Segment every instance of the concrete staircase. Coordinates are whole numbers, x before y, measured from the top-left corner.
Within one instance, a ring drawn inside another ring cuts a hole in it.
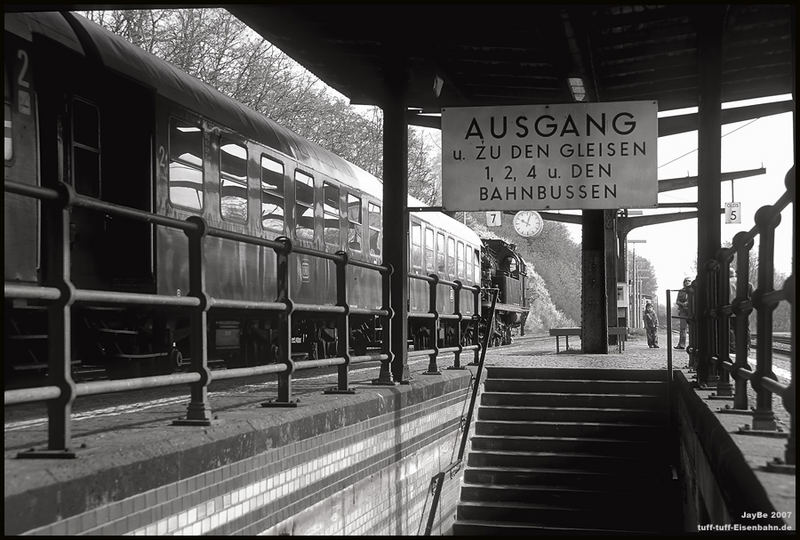
[[[676,482],[672,480],[665,370],[639,370],[531,368],[489,367],[475,425],[453,532],[457,535],[483,535],[665,533],[679,530],[681,525]]]

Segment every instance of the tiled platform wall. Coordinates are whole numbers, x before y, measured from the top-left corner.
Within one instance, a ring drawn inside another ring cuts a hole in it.
[[[456,456],[469,379],[467,372],[447,385],[424,385],[411,391],[426,394],[420,399],[397,400],[416,403],[399,406],[365,420],[303,439],[112,502],[28,531],[29,534],[132,534],[136,535],[191,534],[248,534],[304,534],[362,534],[413,535],[424,529],[423,506],[430,507],[429,484],[432,476],[446,467]],[[459,477],[447,481],[433,533],[449,533],[458,497]],[[436,387],[446,388],[446,393],[436,392]]]

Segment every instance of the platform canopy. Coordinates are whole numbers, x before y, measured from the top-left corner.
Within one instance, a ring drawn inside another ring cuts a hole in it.
[[[406,94],[407,107],[438,113],[441,107],[557,103],[575,102],[573,86],[583,85],[584,99],[594,101],[658,100],[660,110],[698,106],[697,35],[705,23],[702,8],[692,4],[632,5],[583,5],[419,3],[399,4],[277,4],[229,6],[231,12],[355,104],[380,104],[384,102],[388,63],[404,58],[409,78]],[[788,93],[792,92],[792,5],[734,4],[721,7],[725,12],[722,94],[723,102]],[[424,125],[422,118],[409,122]]]

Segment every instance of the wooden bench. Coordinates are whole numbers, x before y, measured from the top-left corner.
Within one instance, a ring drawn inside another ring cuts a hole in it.
[[[548,335],[556,337],[556,349],[557,355],[560,351],[560,337],[564,336],[566,341],[565,350],[569,350],[569,344],[568,340],[569,336],[581,336],[581,327],[571,327],[569,328],[551,328]],[[608,336],[614,335],[617,336],[617,342],[618,352],[621,353],[625,350],[625,344],[627,332],[627,327],[608,327]]]
[[[560,351],[560,342],[559,338],[564,335],[566,342],[566,349],[564,350],[569,350],[569,342],[568,340],[569,336],[581,336],[581,327],[575,327],[573,328],[551,328],[549,331],[550,336],[556,336],[556,349],[557,355]]]

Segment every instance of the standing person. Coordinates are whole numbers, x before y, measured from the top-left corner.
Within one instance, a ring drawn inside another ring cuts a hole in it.
[[[645,327],[647,336],[647,340],[649,348],[659,348],[657,341],[657,336],[658,322],[657,315],[650,300],[647,300],[643,317]]]
[[[691,278],[687,277],[683,281],[683,288],[678,293],[676,300],[676,304],[678,309],[679,323],[679,339],[678,343],[675,347],[675,349],[684,349],[686,345],[687,328],[689,311],[688,308],[688,289],[691,284]]]

